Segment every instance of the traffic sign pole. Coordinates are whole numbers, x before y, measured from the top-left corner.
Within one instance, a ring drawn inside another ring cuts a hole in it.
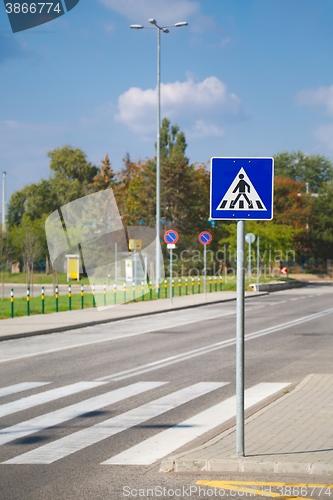
[[[174,305],[173,304],[173,300],[172,285],[172,274],[173,276],[172,267],[172,254],[173,250],[174,249],[170,248],[170,279],[169,277],[170,283],[170,306]]]
[[[200,242],[204,247],[204,298],[206,301],[207,297],[207,264],[206,251],[206,247],[212,240],[212,235],[208,231],[204,231],[199,234],[198,238]]]
[[[248,266],[248,283],[250,283],[252,274],[251,271],[251,240],[249,243],[249,249]]]
[[[210,220],[232,220],[237,221],[237,307],[236,330],[236,456],[244,457],[244,256],[245,220],[271,220],[273,216],[273,196],[274,162],[273,158],[227,158],[212,158],[211,163],[210,188]]]
[[[237,222],[237,280],[236,331],[236,454],[239,458],[245,456],[244,453],[244,253],[245,221],[241,220]]]
[[[248,264],[248,280],[250,284],[250,282],[252,278],[252,262],[251,245],[255,240],[255,235],[252,233],[248,233],[245,235],[245,239],[246,241],[249,245]]]
[[[257,291],[259,291],[260,273],[260,239],[258,236],[257,241]]]
[[[164,235],[164,240],[166,244],[167,242],[167,246],[170,251],[170,302],[170,306],[174,305],[173,304],[173,296],[172,277],[173,273],[172,268],[172,251],[179,238],[178,233],[174,230],[167,230]]]
[[[206,277],[207,273],[206,264],[207,259],[206,256],[206,245],[204,245],[204,298],[206,301],[207,297],[207,288]]]

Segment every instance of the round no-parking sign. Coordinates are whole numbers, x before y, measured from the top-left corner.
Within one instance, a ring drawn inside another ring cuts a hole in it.
[[[177,243],[178,239],[178,233],[174,230],[167,230],[164,235],[164,239],[165,243],[169,244],[173,244]]]
[[[209,244],[212,240],[212,236],[210,232],[206,231],[204,231],[200,233],[198,237],[200,243],[204,245],[205,245]]]

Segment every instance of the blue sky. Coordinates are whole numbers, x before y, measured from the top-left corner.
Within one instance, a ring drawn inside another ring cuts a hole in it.
[[[47,24],[12,35],[4,4],[0,4],[0,171],[7,171],[7,203],[12,192],[49,176],[48,151],[67,144],[83,150],[91,162],[98,165],[107,152],[115,170],[121,169],[123,156],[128,152],[134,161],[154,156],[154,143],[156,139],[156,69],[157,35],[154,29],[132,30],[128,27],[134,23],[149,26],[148,19],[153,17],[162,25],[185,21],[190,24],[186,27],[170,29],[170,34],[161,34],[162,68],[162,113],[185,132],[188,145],[187,154],[192,162],[208,162],[212,156],[270,156],[282,151],[300,150],[308,154],[321,154],[333,158],[333,0],[80,0],[79,4],[67,14]]]

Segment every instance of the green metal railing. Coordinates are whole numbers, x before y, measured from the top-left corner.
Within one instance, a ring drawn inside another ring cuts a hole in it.
[[[86,294],[82,283],[77,293],[70,283],[68,287],[67,300],[66,293],[60,296],[59,289],[59,285],[55,285],[52,306],[52,296],[47,296],[45,292],[45,287],[42,285],[40,297],[32,298],[30,292],[30,287],[27,287],[25,299],[15,298],[14,289],[11,289],[10,296],[10,307],[3,317],[13,317],[24,314],[22,310],[22,300],[26,302],[25,309],[25,315],[29,316],[32,314],[42,314],[67,310],[70,311],[89,307],[85,300]],[[169,284],[171,279],[166,277],[154,290],[152,281],[147,282],[143,281],[139,284],[132,282],[132,293],[129,294],[128,284],[124,281],[121,287],[115,281],[112,288],[109,277],[107,283],[97,287],[92,284],[91,291],[91,307],[116,305],[128,301],[139,301],[152,300],[164,298],[165,299],[169,298],[170,292]],[[184,277],[173,279],[171,283],[172,297],[178,296],[179,297],[203,293],[203,279],[200,275],[196,277]],[[207,291],[212,292],[222,291],[222,276],[211,276],[207,278]]]

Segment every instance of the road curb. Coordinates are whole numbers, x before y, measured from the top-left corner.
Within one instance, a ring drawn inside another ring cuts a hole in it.
[[[165,458],[161,463],[159,472],[177,472],[182,473],[187,472],[208,472],[265,473],[327,475],[333,475],[333,463],[328,463],[309,461],[292,461],[287,456],[285,461],[278,457],[270,459],[265,455],[261,456],[250,455],[243,457],[239,457],[231,455],[223,455],[223,449],[222,442],[224,438],[230,437],[231,434],[235,434],[235,427],[234,422],[232,426],[201,445],[193,448]],[[252,415],[246,418],[245,425],[257,419],[263,414],[280,404],[285,404],[287,398],[292,398],[303,391],[316,375],[311,373],[298,383],[291,386],[291,391],[282,398],[283,390],[271,397],[269,401],[263,402],[262,406],[259,410],[253,411]]]

